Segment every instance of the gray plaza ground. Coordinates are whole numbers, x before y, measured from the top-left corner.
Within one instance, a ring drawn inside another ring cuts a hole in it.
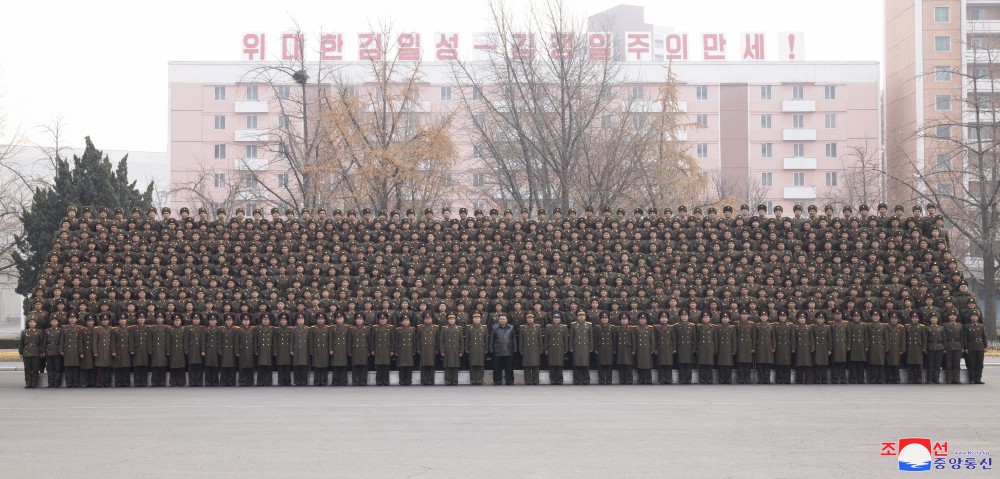
[[[880,457],[881,443],[905,437],[928,437],[935,441],[948,441],[950,450],[984,450],[1000,455],[1000,422],[996,413],[1000,389],[1000,364],[987,364],[983,385],[595,386],[499,386],[369,387],[94,389],[23,389],[22,371],[0,371],[0,422],[4,427],[1,442],[3,477],[501,477],[702,477],[823,478],[900,477],[894,457]],[[996,477],[996,471],[962,471],[964,477]],[[927,476],[957,477],[949,471],[930,471]]]

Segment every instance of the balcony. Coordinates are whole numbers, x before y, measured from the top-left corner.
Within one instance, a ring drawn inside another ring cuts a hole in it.
[[[994,32],[1000,32],[1000,20],[967,20],[967,29],[969,33]]]
[[[815,100],[782,100],[782,112],[790,113],[809,112],[815,112],[816,109],[815,104]]]
[[[634,100],[632,101],[622,101],[622,106],[621,111],[625,112],[644,113],[657,113],[662,112],[662,104],[658,101],[654,101]]]
[[[963,82],[966,92],[976,92],[980,94],[995,93],[1000,93],[1000,78],[994,78],[986,77],[973,80],[969,79]]]
[[[235,141],[240,142],[260,142],[268,140],[268,130],[262,129],[237,129],[235,132]]]
[[[807,128],[795,128],[789,129],[783,129],[783,141],[812,141],[816,140],[816,130]]]
[[[783,168],[787,170],[815,170],[817,167],[817,162],[816,158],[800,157],[787,157],[783,159]]]
[[[262,171],[268,169],[269,160],[265,158],[237,158],[235,161],[235,169],[245,171]]]
[[[783,198],[795,200],[800,199],[814,199],[817,197],[816,186],[803,186],[799,187],[783,187]]]
[[[264,101],[235,101],[235,113],[268,113],[268,102]]]

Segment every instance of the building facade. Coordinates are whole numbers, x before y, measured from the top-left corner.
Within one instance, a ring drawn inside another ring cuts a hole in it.
[[[690,126],[678,136],[707,177],[735,178],[752,185],[760,202],[789,209],[795,204],[835,202],[858,159],[848,153],[852,147],[879,143],[879,64],[874,62],[757,62],[690,61],[671,64],[677,79],[678,107]],[[253,168],[256,177],[280,185],[288,184],[288,172],[275,159],[279,152],[267,147],[267,132],[284,122],[279,100],[283,86],[249,81],[251,71],[261,63],[239,62],[173,62],[169,63],[171,204],[174,208],[221,204],[223,197],[231,197],[233,180]],[[460,121],[456,122],[452,137],[461,158],[446,178],[453,183],[441,206],[487,208],[492,206],[482,181],[483,163],[477,157],[477,147]],[[460,90],[467,87],[456,84],[451,66],[445,62],[423,62],[419,96],[422,113],[439,115],[459,110]],[[663,82],[667,64],[660,62],[631,62],[625,65],[631,97],[655,101]],[[275,199],[258,186],[237,194],[237,204],[246,207],[270,207]],[[344,68],[364,69],[364,62],[345,62]],[[359,81],[357,87],[365,89],[365,81]],[[198,184],[198,195],[191,188]]]

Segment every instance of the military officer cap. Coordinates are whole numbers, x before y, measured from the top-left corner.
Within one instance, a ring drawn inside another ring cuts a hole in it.
[[[589,205],[584,208],[585,212],[593,212],[594,210],[593,206],[591,206]]]
[[[198,209],[198,213],[207,213],[207,209],[204,207],[199,207]]]
[[[442,210],[442,214],[446,212],[450,213],[451,211],[449,207],[443,207]]]
[[[239,207],[235,210],[236,212],[237,213],[245,213],[245,208],[241,207]]]
[[[852,211],[852,207],[849,205],[845,205],[842,209],[843,212],[850,212]]]
[[[647,212],[649,214],[657,214],[657,208],[649,208]]]
[[[858,210],[861,211],[869,211],[869,208],[867,204],[863,204],[859,206]]]
[[[602,311],[599,316],[599,318],[608,318],[609,316],[608,312],[604,311]]]
[[[262,215],[263,213],[261,209],[259,208],[254,208],[252,212],[253,215],[261,214]]]
[[[702,211],[700,207],[695,207],[693,211],[693,214],[702,214]]]
[[[186,214],[190,212],[190,211],[188,207],[183,207],[179,210],[181,214]]]
[[[317,210],[317,212],[320,214],[326,214],[327,212],[325,207],[322,207]]]
[[[336,208],[338,209],[333,210],[333,214],[336,215],[341,215],[345,213],[339,209],[341,208]]]
[[[226,210],[223,208],[218,208],[216,212],[216,214],[220,215],[224,215],[227,214]]]
[[[561,314],[557,312],[555,312],[551,314],[552,319],[553,318],[561,318]]]
[[[809,211],[817,211],[818,209],[816,205],[812,204],[810,204],[807,209]]]
[[[476,318],[477,317],[481,318],[483,316],[478,312],[473,312],[471,315],[472,318]]]
[[[468,213],[468,209],[464,207],[462,207],[459,209],[459,213],[462,214],[466,214]]]
[[[824,207],[824,211],[833,211],[834,209],[835,208],[831,205],[829,204]]]
[[[106,206],[102,206],[97,209],[99,210],[97,211],[106,213],[108,212],[108,208]]]
[[[578,311],[577,314],[578,318],[580,316],[586,316],[586,312],[581,310],[582,311]]]
[[[538,209],[537,212],[538,215],[543,216],[541,215],[546,215],[546,211],[543,209]]]
[[[353,210],[348,210],[346,214],[348,217],[352,216],[356,216],[356,212]]]
[[[727,205],[723,207],[723,212],[725,213],[729,213],[733,212],[733,210],[732,206]]]
[[[861,313],[860,310],[855,309],[852,314],[852,317],[861,317]]]
[[[285,214],[288,215],[293,215],[295,214],[295,210],[291,208],[287,208],[285,211]]]
[[[561,214],[562,212],[561,208],[557,207],[553,209],[553,213],[556,214]]]
[[[887,204],[883,202],[878,204],[877,209],[881,210],[882,209],[888,209],[888,205]]]
[[[917,211],[922,211],[922,207],[919,205],[915,205],[912,207],[912,211],[916,212]]]
[[[272,207],[270,211],[271,214],[276,214],[280,213],[280,210],[276,207]]]
[[[425,208],[424,210],[424,214],[433,214],[433,210],[430,208]]]
[[[492,209],[490,209],[489,212],[490,215],[498,215],[499,213],[498,209],[494,208]]]
[[[709,207],[708,210],[708,214],[715,214],[717,213],[717,209],[714,207]]]
[[[666,206],[663,210],[665,214],[671,214],[672,212],[671,208],[667,207]]]
[[[484,213],[482,209],[477,209],[474,211],[474,215],[479,216],[479,215],[483,215]]]
[[[169,207],[163,207],[162,209],[161,207],[161,212],[164,213],[170,213],[171,211]]]
[[[512,214],[512,210],[508,208],[509,209],[505,209],[504,212],[505,216],[507,214]]]
[[[634,210],[634,214],[636,214],[640,215],[644,213],[642,208],[637,208]]]
[[[757,208],[757,211],[765,211],[767,210],[767,206],[764,204],[759,204]]]
[[[412,215],[416,214],[415,213],[414,209],[410,208],[406,210],[405,213],[407,216]]]
[[[677,208],[678,213],[679,212],[687,212],[687,210],[686,206],[682,205]]]
[[[926,209],[930,210],[931,209],[936,209],[936,205],[932,202],[930,202],[926,205]]]
[[[134,207],[131,209],[131,213],[140,213],[141,211],[138,207]],[[71,207],[71,209],[75,210],[75,207]]]
[[[571,215],[573,215],[577,213],[576,209],[575,208],[571,208],[568,210],[568,214]]]
[[[91,207],[89,206],[84,206],[82,210],[84,212],[91,212]],[[154,213],[155,212],[155,208],[153,208]]]
[[[388,314],[387,314],[383,312],[378,315],[379,319],[388,319]],[[448,318],[452,318],[455,316],[452,314],[448,316],[450,317]]]
[[[781,205],[777,205],[773,207],[774,212],[775,211],[783,211],[783,207]]]
[[[378,216],[387,216],[386,214],[386,210],[382,209],[379,209],[377,213]]]
[[[610,206],[604,206],[602,209],[602,213],[610,213],[612,210]]]
[[[520,210],[521,214],[530,214],[530,210],[526,208],[521,208]]]
[[[803,210],[802,205],[798,204],[795,204],[793,207],[793,211],[801,211]]]
[[[68,210],[75,211],[78,209],[76,205],[69,205]],[[133,208],[136,209],[138,208]]]
[[[740,206],[740,210],[743,211],[749,211],[750,209],[749,205],[747,204],[743,204]]]
[[[358,312],[354,315],[354,319],[364,319],[364,315],[360,312]]]
[[[152,213],[156,213],[157,211],[156,207],[152,207],[148,208],[147,212]],[[89,211],[89,207],[85,207],[84,210],[85,211]]]

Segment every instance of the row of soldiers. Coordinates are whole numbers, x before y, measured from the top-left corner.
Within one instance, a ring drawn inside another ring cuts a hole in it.
[[[400,384],[409,385],[417,367],[422,385],[434,384],[435,370],[444,368],[446,384],[458,384],[458,370],[468,367],[472,384],[482,384],[486,362],[493,356],[495,376],[497,355],[516,354],[527,384],[538,384],[538,369],[547,366],[552,384],[561,384],[567,362],[573,367],[573,384],[589,384],[591,366],[597,366],[599,384],[610,384],[616,367],[622,383],[652,384],[654,368],[660,384],[671,384],[675,367],[681,384],[690,384],[694,367],[702,384],[711,384],[716,370],[721,384],[731,384],[735,367],[737,384],[757,382],[770,384],[772,367],[778,384],[789,384],[793,367],[798,383],[900,383],[899,368],[907,367],[909,383],[921,383],[924,371],[928,383],[940,383],[940,367],[945,365],[945,383],[959,383],[960,358],[965,357],[970,383],[981,384],[986,335],[977,313],[963,326],[952,313],[942,326],[934,315],[926,327],[915,313],[904,326],[895,312],[884,325],[877,316],[863,323],[860,310],[852,311],[850,321],[837,309],[828,323],[826,313],[818,312],[811,323],[802,311],[791,322],[787,311],[781,310],[773,322],[765,310],[754,323],[745,309],[736,318],[724,311],[719,324],[712,322],[712,314],[682,311],[678,323],[670,323],[668,314],[660,314],[654,326],[646,312],[638,313],[635,326],[625,314],[613,325],[604,311],[595,325],[582,310],[568,326],[556,312],[543,327],[530,311],[518,326],[510,349],[494,344],[494,329],[511,327],[505,314],[494,325],[486,326],[477,312],[468,325],[457,324],[455,315],[449,314],[445,325],[436,325],[432,314],[423,315],[421,324],[414,326],[412,315],[404,315],[397,326],[389,323],[389,314],[379,314],[377,325],[369,325],[359,313],[351,326],[343,313],[335,313],[330,326],[321,312],[308,327],[305,314],[278,314],[274,326],[270,314],[261,315],[258,325],[251,325],[252,314],[233,315],[208,315],[204,326],[202,314],[173,315],[169,326],[165,315],[157,312],[151,325],[143,313],[132,326],[121,315],[115,328],[110,314],[85,314],[83,326],[72,312],[65,327],[53,318],[49,328],[41,331],[35,319],[29,318],[18,349],[24,359],[26,388],[37,387],[43,359],[50,387],[92,387],[129,386],[166,386],[168,373],[170,386],[271,386],[275,369],[279,385],[307,386],[311,370],[314,385],[348,385],[348,371],[354,385],[367,385],[369,367],[374,366],[376,385],[388,385],[390,369],[398,370]]]

